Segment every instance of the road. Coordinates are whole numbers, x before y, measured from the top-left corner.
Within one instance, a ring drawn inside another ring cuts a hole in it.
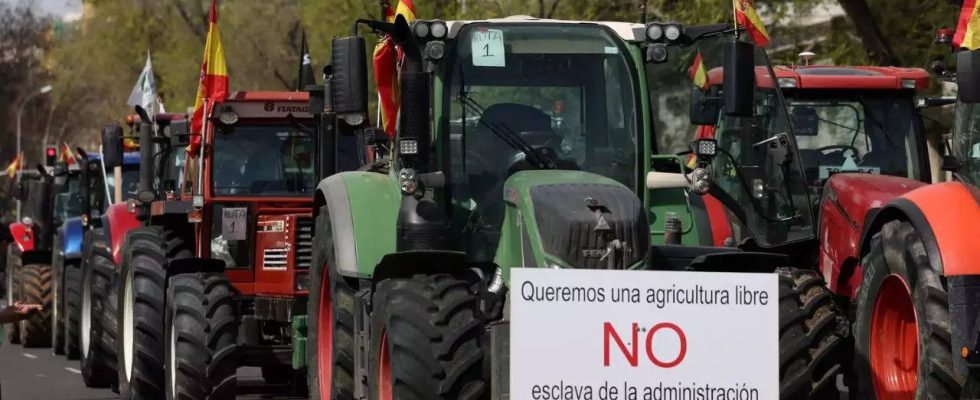
[[[91,389],[85,387],[80,374],[78,361],[68,361],[65,357],[53,355],[50,349],[26,349],[18,345],[11,345],[5,341],[0,347],[0,394],[3,400],[104,400],[117,399],[118,395],[107,389]],[[299,398],[276,394],[282,392],[281,388],[264,385],[258,368],[240,368],[239,373],[239,399],[275,399],[282,400]]]

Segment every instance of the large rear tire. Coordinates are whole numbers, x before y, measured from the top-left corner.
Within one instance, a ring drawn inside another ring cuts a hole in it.
[[[7,298],[8,304],[13,304],[17,301],[22,300],[21,287],[21,276],[22,268],[20,254],[16,252],[12,243],[8,248],[7,275]],[[10,344],[21,344],[21,331],[19,323],[10,323],[6,328],[6,333],[7,339]]]
[[[170,277],[167,289],[167,306],[165,354],[166,358],[166,399],[211,400],[234,399],[236,395],[237,381],[236,341],[238,334],[238,314],[235,298],[236,292],[224,274],[217,272],[182,273]]]
[[[80,264],[66,264],[64,271],[64,291],[64,304],[65,314],[63,317],[65,321],[65,330],[64,353],[69,360],[79,359],[80,355],[80,326],[81,304],[82,276],[82,268],[88,261],[89,244],[91,240],[86,240],[86,249],[83,250],[83,258]],[[85,236],[89,236],[88,232]]]
[[[858,398],[886,400],[899,399],[959,399],[965,382],[954,375],[947,287],[942,278],[941,266],[931,265],[920,235],[910,223],[902,221],[887,222],[872,238],[869,251],[862,261],[863,279],[855,300],[856,311],[854,327],[855,364],[854,369]]]
[[[53,271],[52,298],[52,322],[51,331],[52,337],[51,341],[53,354],[58,355],[63,355],[65,350],[65,299],[64,295],[65,283],[65,270],[68,264],[80,262],[76,259],[66,260],[63,255],[54,255],[52,262]],[[62,247],[60,235],[54,246],[56,254]]]
[[[24,347],[38,348],[51,346],[51,323],[52,313],[51,309],[52,295],[52,269],[50,265],[36,264],[30,264],[23,267],[23,289],[25,302],[32,304],[40,304],[44,308],[26,320],[21,321],[21,341]]]
[[[846,355],[846,339],[848,335],[848,323],[833,303],[832,296],[819,274],[814,271],[794,268],[781,268],[777,270],[779,277],[780,373],[780,399],[806,399],[839,400],[840,392],[837,386],[837,376],[843,372],[842,363]]]
[[[80,327],[81,373],[86,386],[102,388],[109,387],[117,380],[115,349],[110,350],[115,344],[114,338],[108,338],[103,324],[104,320],[103,316],[107,314],[107,295],[113,282],[112,277],[116,268],[113,262],[111,253],[103,245],[92,248],[88,261],[83,270]],[[105,242],[101,232],[93,231],[92,240]]]
[[[370,353],[368,377],[370,385],[371,398],[386,400],[424,399],[429,400],[472,399],[489,399],[490,392],[483,369],[485,356],[481,340],[485,324],[477,318],[478,298],[469,291],[478,278],[469,274],[436,274],[427,276],[421,275],[408,279],[390,279],[379,282],[372,303]]]
[[[192,256],[191,250],[179,236],[160,227],[150,226],[135,229],[127,234],[123,250],[124,258],[121,267],[117,289],[119,295],[117,309],[117,352],[119,359],[117,364],[120,395],[122,400],[146,400],[163,398],[165,390],[164,367],[166,273],[164,267],[168,261]]]
[[[307,318],[308,343],[307,348],[307,378],[310,399],[315,400],[354,399],[354,354],[355,349],[354,336],[354,323],[355,303],[354,292],[342,278],[338,277],[330,266],[334,265],[335,256],[327,207],[322,206],[316,220],[316,231],[313,255],[313,267],[311,271]]]

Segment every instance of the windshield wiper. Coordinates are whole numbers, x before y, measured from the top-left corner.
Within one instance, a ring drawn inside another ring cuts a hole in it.
[[[484,120],[482,116],[487,110],[474,100],[469,97],[465,89],[465,79],[461,64],[459,68],[460,80],[460,90],[458,98],[462,107],[463,115],[462,125],[464,130],[466,123],[466,110],[468,106],[472,112],[476,113],[478,117],[478,123],[490,130],[497,137],[515,149],[519,150],[525,155],[525,159],[530,162],[539,169],[556,169],[557,167],[553,160],[546,159],[528,143],[517,133],[512,130],[506,125],[497,123],[491,124]]]

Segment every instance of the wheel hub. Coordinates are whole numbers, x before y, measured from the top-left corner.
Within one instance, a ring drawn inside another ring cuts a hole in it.
[[[870,362],[876,398],[880,400],[910,400],[914,398],[918,375],[918,350],[919,338],[914,308],[909,288],[904,279],[896,275],[890,275],[883,280],[876,297],[871,319],[870,350]]]

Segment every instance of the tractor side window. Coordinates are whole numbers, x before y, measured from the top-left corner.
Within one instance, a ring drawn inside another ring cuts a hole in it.
[[[958,102],[956,108],[956,118],[952,148],[953,154],[960,163],[960,168],[955,174],[958,179],[974,185],[980,185],[980,104],[973,104]]]

